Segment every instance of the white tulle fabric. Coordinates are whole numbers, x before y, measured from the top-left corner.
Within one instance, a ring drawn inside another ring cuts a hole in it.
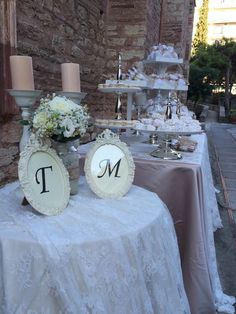
[[[0,191],[0,313],[9,314],[98,314],[103,313],[126,314],[149,314],[153,313],[166,314],[189,314],[190,312],[183,285],[178,248],[172,220],[166,207],[155,194],[134,186],[127,195],[120,200],[105,200],[99,199],[91,192],[82,178],[79,189],[79,194],[72,197],[68,206],[60,216],[52,217],[45,217],[30,210],[30,206],[24,207],[20,205],[21,199],[17,183],[9,184]]]

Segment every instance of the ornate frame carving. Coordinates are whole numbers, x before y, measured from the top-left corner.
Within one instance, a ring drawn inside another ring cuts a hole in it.
[[[125,143],[120,141],[119,136],[107,129],[106,129],[98,136],[95,143],[88,153],[85,160],[85,164],[84,168],[86,179],[90,187],[95,194],[102,198],[107,198],[116,199],[120,198],[126,194],[130,188],[132,184],[134,179],[135,169],[135,165],[131,154],[128,147]],[[127,175],[125,182],[120,188],[120,189],[111,193],[106,191],[100,186],[96,183],[92,174],[91,169],[93,158],[98,149],[105,145],[113,145],[117,148],[122,151],[126,160],[127,164],[128,164]]]
[[[69,176],[67,171],[64,165],[54,149],[50,148],[50,143],[48,142],[44,143],[33,136],[31,136],[29,144],[26,147],[22,153],[21,151],[18,167],[18,175],[22,189],[24,193],[27,200],[34,209],[40,213],[48,216],[55,215],[59,214],[66,208],[69,201],[70,193]],[[61,204],[56,204],[53,206],[47,207],[47,204],[42,204],[36,196],[34,195],[32,185],[36,183],[31,181],[28,172],[28,166],[32,156],[36,154],[43,153],[48,155],[54,160],[60,170],[64,182],[55,182],[55,184],[63,184],[63,189],[64,195],[61,197],[63,198]]]

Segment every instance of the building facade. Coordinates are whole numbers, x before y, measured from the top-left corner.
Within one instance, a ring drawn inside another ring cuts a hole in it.
[[[223,37],[227,38],[231,38],[236,41],[236,0],[209,0],[208,13],[208,34],[207,43],[212,44],[216,41],[222,39]],[[196,3],[196,9],[194,21],[194,33],[195,31],[199,16],[199,10],[202,4],[202,0],[198,0]]]
[[[224,37],[227,38],[231,38],[236,41],[236,0],[210,0],[209,4],[208,25],[208,43],[211,44],[220,39]]]

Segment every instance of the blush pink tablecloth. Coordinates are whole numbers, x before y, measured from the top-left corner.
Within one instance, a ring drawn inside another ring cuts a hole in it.
[[[213,314],[218,310],[227,313],[234,313],[232,305],[234,298],[226,296],[222,291],[217,269],[213,235],[213,231],[222,226],[218,210],[212,178],[209,160],[206,135],[204,134],[192,137],[198,141],[198,149],[193,153],[183,153],[183,159],[176,161],[167,161],[154,158],[148,154],[155,148],[141,142],[145,139],[132,137],[123,138],[128,144],[134,158],[136,167],[134,184],[156,193],[166,204],[170,211],[174,222],[177,235],[181,259],[185,288],[189,301],[192,314]],[[92,144],[81,146],[80,152],[83,156]],[[81,166],[83,169],[83,164],[84,158],[82,158]]]
[[[215,313],[214,296],[212,292],[211,281],[209,272],[208,257],[207,237],[204,220],[204,207],[202,195],[203,191],[201,181],[201,168],[190,164],[162,163],[136,159],[136,173],[134,183],[151,191],[155,191],[166,204],[172,216],[176,230],[181,258],[182,268],[186,291],[190,303],[191,313]]]

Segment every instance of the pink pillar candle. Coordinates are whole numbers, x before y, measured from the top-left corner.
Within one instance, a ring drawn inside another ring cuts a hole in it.
[[[35,89],[34,85],[33,70],[32,62],[32,58],[28,56],[19,56],[13,55],[15,56],[10,56],[10,65],[11,73],[12,85],[12,89],[19,90],[33,90]]]
[[[79,92],[81,91],[80,84],[80,69],[79,64],[71,63],[63,63],[65,64],[61,64],[62,84],[62,91],[67,92]]]

